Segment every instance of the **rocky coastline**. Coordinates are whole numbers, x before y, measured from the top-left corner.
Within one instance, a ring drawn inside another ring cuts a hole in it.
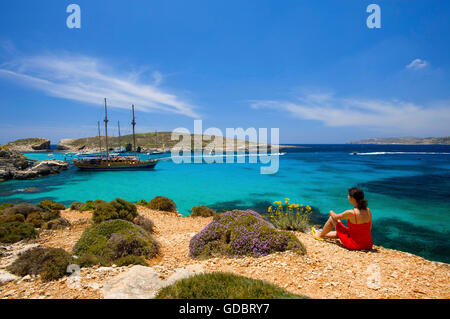
[[[0,182],[12,179],[29,179],[46,176],[59,173],[69,168],[69,163],[62,161],[55,160],[33,161],[28,159],[22,154],[17,151],[15,151],[4,146],[0,148]]]
[[[25,139],[21,139],[10,142],[3,145],[3,147],[4,147],[12,151],[21,152],[21,153],[32,152],[42,152],[49,151],[50,149],[50,140],[43,138],[27,138]]]

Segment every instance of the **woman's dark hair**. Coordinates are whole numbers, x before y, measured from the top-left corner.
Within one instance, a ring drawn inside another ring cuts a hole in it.
[[[348,191],[349,196],[355,199],[357,203],[357,207],[359,210],[363,210],[367,209],[368,204],[367,200],[364,199],[364,191],[356,187],[352,187],[354,188],[350,188]]]

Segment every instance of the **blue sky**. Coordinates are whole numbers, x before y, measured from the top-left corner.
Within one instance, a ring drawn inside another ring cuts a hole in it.
[[[171,130],[178,127],[193,129],[193,119],[203,119],[203,127],[217,127],[223,130],[228,127],[279,127],[281,143],[340,143],[361,138],[395,136],[450,136],[450,2],[426,0],[370,1],[357,0],[287,1],[167,1],[133,1],[93,0],[51,1],[16,0],[0,2],[0,143],[17,138],[40,136],[50,138],[54,143],[63,138],[94,136],[97,131],[97,121],[103,117],[103,97],[107,97],[111,105],[109,114],[112,134],[117,134],[114,125],[120,119],[123,134],[130,132],[130,106],[133,102],[137,108],[138,132]],[[366,25],[366,6],[376,2],[381,8],[382,29],[368,29]],[[81,8],[81,29],[67,29],[66,24],[66,6],[76,2]]]

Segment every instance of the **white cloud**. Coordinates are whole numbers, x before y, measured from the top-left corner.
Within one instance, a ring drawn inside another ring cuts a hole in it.
[[[254,109],[269,108],[278,110],[282,112],[286,111],[293,117],[305,120],[314,120],[319,121],[330,127],[360,127],[390,133],[398,133],[415,135],[424,134],[450,135],[450,101],[432,104],[425,106],[398,100],[383,100],[352,98],[339,98],[330,94],[306,94],[294,102],[269,100],[259,101],[251,101],[251,105]]]
[[[53,56],[47,55],[22,58],[5,63],[0,66],[0,77],[16,81],[20,84],[32,87],[52,96],[91,104],[96,105],[101,105],[105,96],[108,100],[108,104],[112,107],[129,109],[131,104],[135,104],[137,110],[148,112],[154,111],[184,115],[190,117],[198,117],[195,111],[195,107],[186,102],[181,100],[173,94],[164,91],[158,87],[162,80],[162,75],[158,72],[153,72],[154,83],[146,83],[140,79],[138,74],[132,72],[126,73],[115,71],[105,63],[95,58],[84,56]]]
[[[163,75],[160,72],[156,71],[154,72],[153,72],[154,84],[156,86],[160,85],[163,79]]]
[[[418,59],[414,59],[411,63],[406,66],[407,70],[408,69],[418,70],[426,67],[427,65],[428,67],[428,62],[424,60]]]

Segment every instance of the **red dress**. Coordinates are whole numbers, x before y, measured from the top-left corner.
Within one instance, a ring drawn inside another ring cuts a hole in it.
[[[336,231],[339,238],[342,243],[347,249],[354,250],[368,250],[372,249],[373,243],[371,233],[371,221],[367,223],[359,224],[352,224],[348,219],[348,227],[344,225],[341,221],[338,221],[336,227]],[[355,221],[357,221],[356,217],[356,213],[354,209],[353,209],[355,216]],[[371,211],[368,209],[369,215]]]

